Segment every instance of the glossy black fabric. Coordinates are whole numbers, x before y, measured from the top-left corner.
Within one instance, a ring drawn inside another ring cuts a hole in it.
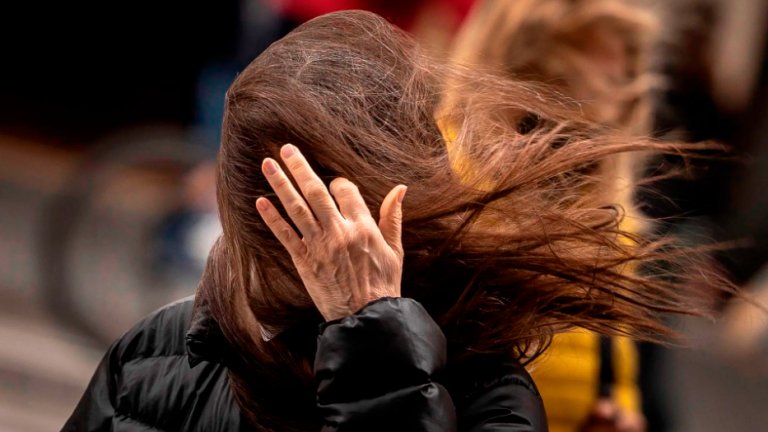
[[[444,335],[420,304],[412,300],[387,298],[371,303],[355,315],[321,325],[314,371],[318,382],[318,410],[325,420],[324,431],[413,431],[436,432],[547,431],[542,402],[530,377],[520,365],[511,359],[480,355],[460,369],[451,370],[446,367],[446,343]],[[219,362],[228,349],[204,308],[193,313],[193,300],[189,298],[172,304],[149,316],[118,340],[106,354],[83,397],[63,430],[70,431],[235,431],[249,429],[234,400],[226,370]]]
[[[455,409],[448,391],[434,377],[445,370],[447,358],[447,346],[443,333],[422,307],[414,300],[385,298],[370,304],[358,313],[337,322],[327,323],[321,327],[314,372],[318,382],[318,406],[326,424],[324,431],[390,431],[397,430],[456,431]]]

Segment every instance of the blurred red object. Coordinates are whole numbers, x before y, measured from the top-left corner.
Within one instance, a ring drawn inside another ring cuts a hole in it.
[[[272,0],[275,8],[285,17],[298,22],[305,22],[318,16],[337,11],[355,9],[372,11],[390,20],[397,25],[404,29],[409,30],[413,24],[418,14],[422,9],[439,7],[458,18],[457,27],[469,11],[475,0],[345,0]]]

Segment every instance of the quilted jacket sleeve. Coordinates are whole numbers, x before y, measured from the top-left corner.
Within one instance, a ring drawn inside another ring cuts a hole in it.
[[[119,341],[114,343],[106,353],[91,380],[83,396],[72,415],[62,429],[63,432],[87,431],[92,432],[106,432],[112,430],[112,420],[115,413],[115,386],[114,377],[118,372],[119,366],[117,356]]]
[[[464,370],[454,393],[457,398],[456,405],[441,379],[446,373],[447,349],[445,335],[418,302],[403,298],[384,298],[368,305],[356,314],[321,326],[314,371],[318,382],[318,407],[325,423],[323,431],[422,431],[426,432],[547,431],[546,421],[543,417],[543,405],[525,371],[515,363],[512,369],[501,364],[482,370]]]

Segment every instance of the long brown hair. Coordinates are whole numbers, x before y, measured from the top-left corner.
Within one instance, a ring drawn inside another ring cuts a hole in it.
[[[375,217],[386,193],[397,184],[409,185],[404,205],[403,241],[405,256],[402,294],[420,301],[442,327],[448,339],[452,364],[479,353],[506,353],[526,362],[544,350],[553,333],[580,326],[604,334],[626,334],[649,341],[671,332],[660,320],[664,313],[701,314],[683,276],[696,255],[620,230],[623,209],[579,192],[595,180],[590,175],[572,175],[610,155],[636,151],[685,152],[696,147],[631,139],[583,120],[578,105],[542,86],[447,66],[431,59],[406,35],[373,13],[343,12],[324,16],[304,24],[265,51],[237,79],[228,91],[218,171],[218,201],[224,233],[212,250],[196,301],[210,310],[235,353],[228,363],[234,393],[245,415],[259,430],[319,430],[312,366],[318,324],[322,321],[285,251],[255,211],[255,199],[274,194],[259,169],[264,157],[277,158],[280,145],[297,144],[323,180],[343,176],[356,183]],[[461,149],[474,173],[468,181],[453,171],[440,124],[452,124],[452,144]],[[523,110],[541,119],[534,129],[522,134],[504,118],[509,110]],[[467,97],[448,111],[439,109],[448,82],[460,82]],[[623,270],[626,265],[662,263],[665,270],[636,276]]]

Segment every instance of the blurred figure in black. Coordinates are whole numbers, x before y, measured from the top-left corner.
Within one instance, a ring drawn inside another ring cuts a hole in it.
[[[768,114],[767,74],[765,48],[767,2],[760,0],[712,1],[673,1],[666,4],[671,44],[665,45],[660,52],[660,71],[667,82],[666,90],[660,96],[656,112],[655,130],[658,135],[691,141],[716,140],[730,145],[733,158],[695,161],[689,168],[690,175],[654,183],[652,191],[640,197],[644,212],[653,217],[665,217],[667,222],[658,226],[661,232],[671,232],[691,243],[706,244],[713,241],[734,242],[736,246],[713,257],[713,265],[719,266],[739,285],[748,282],[768,259],[768,202],[764,190],[768,173],[768,130],[765,125]],[[651,431],[671,430],[674,416],[670,410],[663,377],[668,376],[669,350],[656,345],[642,344],[640,381],[644,396],[643,403]],[[659,174],[681,162],[670,157],[651,165],[648,174]],[[726,339],[738,339],[733,328]],[[728,299],[711,299],[721,303]]]

